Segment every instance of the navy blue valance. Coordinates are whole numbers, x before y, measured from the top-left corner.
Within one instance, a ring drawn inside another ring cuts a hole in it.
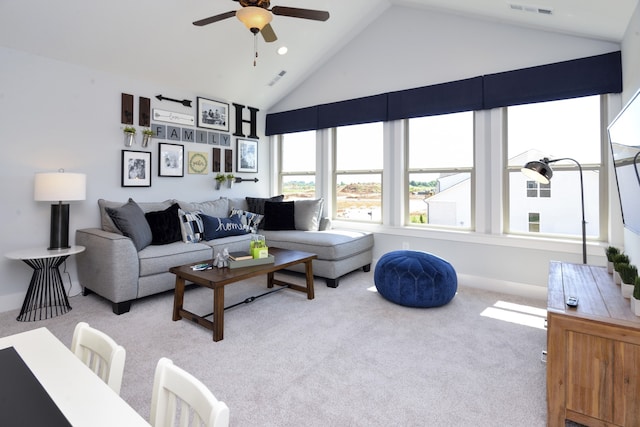
[[[318,112],[318,124],[320,129],[374,122],[387,121],[387,95],[383,94],[327,104],[320,105]]]
[[[388,115],[387,120],[395,120],[467,111],[480,110],[483,106],[483,89],[482,76],[469,79],[394,92],[388,94]]]
[[[313,106],[284,112],[269,114],[266,117],[266,127],[267,131],[266,135],[272,135],[290,133],[321,129],[318,125],[318,106]]]
[[[622,76],[621,51],[612,53],[528,68],[488,75],[484,75],[484,109],[488,109],[507,106],[564,99],[609,93],[617,93],[622,92]]]
[[[523,69],[487,75],[468,79],[326,104],[267,115],[265,135],[271,135],[365,123],[396,120],[465,111],[470,111],[601,94],[622,92],[622,74],[621,51],[606,54]]]

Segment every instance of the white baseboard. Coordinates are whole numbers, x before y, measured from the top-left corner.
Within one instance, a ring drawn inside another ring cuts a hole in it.
[[[4,312],[13,310],[17,310],[21,308],[25,298],[26,294],[26,289],[22,292],[5,295],[0,295],[0,312]],[[82,292],[82,288],[79,282],[74,281],[70,287],[67,279],[65,281],[66,277],[63,277],[63,281],[68,297],[76,296]]]
[[[25,296],[26,292],[27,291],[23,292],[5,295],[0,295],[0,312],[4,312],[18,309],[22,306]]]
[[[458,274],[458,283],[460,286],[476,288],[499,293],[503,293],[536,299],[547,302],[547,287],[533,285],[499,280],[484,277],[460,274]]]

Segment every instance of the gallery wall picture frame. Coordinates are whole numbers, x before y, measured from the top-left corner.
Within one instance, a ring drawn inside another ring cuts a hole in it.
[[[221,102],[200,97],[197,97],[197,127],[223,131],[228,132],[229,128],[228,117],[229,119],[229,104]]]
[[[221,172],[221,151],[225,151],[218,148],[213,148],[213,152],[212,171],[215,172]]]
[[[190,151],[188,154],[188,173],[191,174],[205,174],[205,175],[209,173],[209,152],[194,152]]]
[[[179,144],[159,143],[158,148],[159,157],[158,158],[158,176],[167,177],[184,177],[184,146]]]
[[[121,187],[151,187],[151,152],[142,151],[122,150],[121,175]]]
[[[228,173],[232,173],[233,171],[233,150],[223,150],[225,151],[224,156],[225,154],[225,172]]]
[[[236,142],[237,144],[236,157],[237,163],[236,170],[237,172],[256,173],[258,172],[258,141],[246,139],[237,138]]]

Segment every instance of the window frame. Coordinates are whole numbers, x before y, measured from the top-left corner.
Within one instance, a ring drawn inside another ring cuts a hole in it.
[[[472,116],[472,159],[471,166],[467,167],[422,168],[410,168],[409,164],[410,152],[410,142],[409,138],[410,130],[410,119],[403,120],[405,153],[404,164],[404,180],[406,189],[403,195],[404,203],[404,210],[403,227],[415,227],[439,229],[447,229],[459,231],[474,231],[476,222],[475,204],[476,190],[476,151],[477,147],[476,140],[476,129],[477,111],[469,111]],[[469,204],[470,208],[470,222],[468,226],[463,227],[424,223],[411,223],[410,200],[409,189],[410,191],[411,174],[418,174],[416,173],[435,174],[433,173],[446,174],[450,174],[469,173],[470,196]],[[461,111],[456,113],[446,113],[442,115],[463,113]]]
[[[598,172],[598,217],[599,225],[597,235],[586,234],[587,241],[605,241],[608,237],[609,208],[602,202],[608,200],[607,179],[608,175],[609,143],[606,130],[608,123],[607,113],[608,109],[607,95],[589,95],[577,98],[599,97],[599,138],[600,164],[592,163],[580,163],[582,170],[583,177],[587,172]],[[508,106],[500,108],[503,124],[503,145],[502,149],[503,155],[502,159],[504,176],[503,177],[503,188],[502,231],[504,235],[529,237],[540,237],[557,240],[567,239],[578,240],[582,239],[582,234],[551,233],[516,231],[511,230],[510,223],[511,208],[510,191],[510,173],[521,173],[520,170],[523,165],[509,165],[508,116]],[[579,168],[574,162],[566,164],[554,163],[552,167],[554,172],[579,172]],[[549,196],[540,196],[541,185],[538,185],[538,198],[550,198],[551,192],[551,186],[549,183]],[[574,98],[568,98],[541,102],[537,104],[567,100]],[[586,196],[588,190],[585,187],[584,191]],[[576,218],[576,222],[580,223],[580,218]]]

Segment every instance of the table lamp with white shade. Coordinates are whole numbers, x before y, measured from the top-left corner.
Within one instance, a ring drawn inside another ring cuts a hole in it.
[[[35,177],[34,194],[34,200],[39,201],[55,201],[59,203],[51,205],[50,243],[49,250],[69,249],[69,204],[62,202],[71,201],[85,200],[86,196],[86,175],[79,173],[66,173],[62,168],[59,172],[51,173],[36,173]]]

